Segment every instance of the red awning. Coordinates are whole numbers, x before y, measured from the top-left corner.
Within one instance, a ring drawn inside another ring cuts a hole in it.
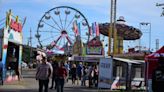
[[[148,79],[151,79],[152,75],[152,74],[155,68],[156,69],[158,66],[158,59],[160,56],[161,54],[164,58],[164,46],[155,52],[145,57],[145,61],[147,64],[147,69],[146,67],[147,73],[146,73],[148,77]]]
[[[164,46],[155,52],[147,56],[146,55],[145,61],[151,62],[150,61],[158,60],[158,59],[160,56],[161,54],[164,58]]]

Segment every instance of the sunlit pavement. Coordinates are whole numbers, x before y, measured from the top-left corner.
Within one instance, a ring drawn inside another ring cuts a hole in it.
[[[35,69],[23,69],[22,73],[22,77],[24,77],[20,80],[22,81],[16,81],[9,83],[5,83],[2,87],[0,84],[0,92],[38,92],[38,82],[39,81],[35,80]],[[64,90],[64,92],[109,92],[109,90],[99,90],[96,88],[91,88],[85,87],[80,85],[80,82],[79,85],[75,84],[77,85],[72,85],[72,83],[70,79],[65,85]],[[49,92],[56,92],[56,90],[54,89],[49,89]],[[51,83],[52,82],[48,83],[51,84]],[[49,86],[50,88],[50,85]]]
[[[38,82],[39,81],[35,80],[35,69],[25,69],[27,70],[23,70],[22,75],[23,79],[22,77],[21,81],[16,81],[9,83],[5,83],[4,85],[0,85],[0,92],[38,92]],[[75,84],[77,85],[72,85],[72,83],[70,79],[66,84],[65,82],[64,92],[121,92],[119,91],[111,91],[108,89],[100,89],[102,90],[95,88],[88,88],[90,87],[81,86],[79,82],[79,85]],[[49,92],[56,92],[56,90],[54,89],[49,89]],[[132,91],[135,92],[145,92],[143,91]],[[52,82],[48,83],[51,84],[51,83]],[[50,88],[50,85],[49,86]]]
[[[19,81],[17,81],[10,83],[5,84],[2,86],[0,86],[0,92],[38,92],[38,81],[33,78],[23,78],[22,80],[18,82]],[[83,87],[79,85],[72,85],[70,79],[69,82],[65,84],[64,92],[102,92],[102,89],[101,91],[96,88],[93,88]],[[49,92],[56,92],[55,89],[49,89]],[[109,92],[109,90],[103,90],[103,92],[106,91],[104,92]]]

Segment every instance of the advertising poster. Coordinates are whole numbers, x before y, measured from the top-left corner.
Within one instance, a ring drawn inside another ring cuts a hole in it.
[[[112,73],[113,70],[112,69],[113,67],[112,62],[112,58],[102,58],[100,59],[99,68],[99,77],[98,88],[111,88],[112,80],[113,71]]]

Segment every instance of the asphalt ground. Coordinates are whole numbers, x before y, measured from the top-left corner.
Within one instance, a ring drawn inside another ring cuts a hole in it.
[[[33,78],[25,78],[21,79],[21,81],[14,81],[10,83],[5,83],[4,85],[0,86],[0,92],[38,92],[38,81]],[[96,88],[90,88],[85,86],[81,86],[79,82],[79,85],[75,84],[76,85],[72,85],[72,83],[70,79],[66,84],[65,82],[64,92],[108,92],[111,90],[105,89],[101,90]],[[54,89],[49,89],[49,92],[56,92],[56,90]]]

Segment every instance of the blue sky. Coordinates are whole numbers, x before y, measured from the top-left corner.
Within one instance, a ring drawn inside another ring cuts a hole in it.
[[[34,35],[36,34],[37,26],[39,21],[45,12],[51,9],[52,8],[59,6],[69,6],[75,8],[84,14],[91,26],[92,21],[93,22],[103,23],[111,21],[110,20],[110,0],[0,0],[0,19],[4,18],[6,16],[6,12],[10,9],[12,9],[13,14],[20,16],[22,19],[27,16],[27,20],[25,25],[23,29],[23,35],[24,35],[23,39],[23,43],[27,45],[27,39],[29,36],[30,31],[29,33],[30,28],[32,29],[33,39],[33,46],[36,46],[37,42],[37,41]],[[164,3],[164,1],[162,0],[117,0],[117,20],[119,16],[124,16],[125,20],[126,20],[126,24],[139,28],[139,23],[142,22],[150,22],[151,24],[151,29],[152,33],[151,40],[151,48],[155,50],[155,39],[159,39],[160,44],[159,45],[160,47],[164,45],[164,17],[160,17],[162,11],[161,7],[156,7],[156,3]],[[141,39],[141,44],[142,46],[146,46],[148,47],[149,42],[148,37],[148,33],[143,33],[143,37]],[[125,42],[126,46],[128,45],[132,47],[133,46],[138,44],[138,41],[132,41],[128,42]],[[149,27],[142,26],[141,28],[143,32],[148,31],[149,31]],[[107,38],[105,38],[106,43],[107,42]]]

